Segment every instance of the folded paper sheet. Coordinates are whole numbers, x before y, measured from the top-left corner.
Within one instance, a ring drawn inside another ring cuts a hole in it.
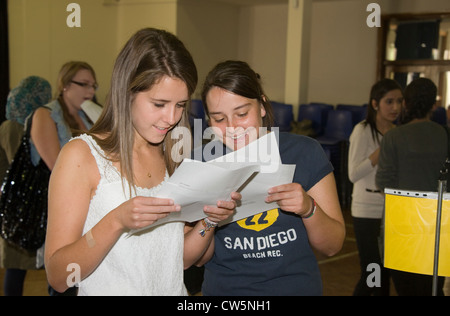
[[[386,189],[385,204],[385,251],[384,255],[385,267],[402,271],[421,274],[433,275],[434,252],[435,242],[435,232],[437,208],[437,193],[433,192],[415,192]],[[443,203],[439,257],[439,275],[450,277],[450,271],[450,194],[445,194]]]
[[[97,121],[101,114],[103,110],[103,108],[97,104],[89,100],[87,100],[81,104],[81,107],[82,109],[86,114],[94,123]]]
[[[240,204],[236,209],[235,215],[223,222],[219,223],[220,226],[278,207],[276,203],[265,203],[268,189],[272,187],[292,182],[295,170],[295,165],[282,165],[277,142],[275,138],[275,133],[270,133],[251,143],[247,147],[227,155],[223,159],[219,159],[205,163],[189,159],[185,159],[170,178],[162,186],[156,197],[173,199],[175,203],[181,205],[181,212],[174,213],[143,229],[131,231],[130,234],[169,222],[194,222],[206,217],[202,208],[206,205],[215,205],[220,200],[229,200],[232,192],[239,190],[243,197]],[[266,153],[254,155],[255,152]],[[248,156],[251,152],[253,156]]]

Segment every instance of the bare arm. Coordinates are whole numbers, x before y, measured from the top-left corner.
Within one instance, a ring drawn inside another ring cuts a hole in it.
[[[200,220],[193,226],[185,226],[184,259],[184,267],[186,269],[195,264],[200,266],[208,261],[211,257],[214,250],[214,233],[215,229],[213,228],[208,231],[205,231],[205,235],[201,237],[200,232],[204,227]],[[218,223],[226,219],[233,214],[236,207],[236,201],[243,199],[240,193],[233,192],[231,196],[232,201],[218,201],[217,206],[205,206],[204,211],[205,213],[212,222]]]
[[[55,290],[62,292],[68,288],[67,278],[70,273],[66,271],[69,264],[76,264],[80,267],[81,275],[81,280],[93,272],[124,232],[130,229],[136,229],[145,227],[166,216],[170,212],[179,210],[179,206],[175,206],[171,200],[137,197],[125,202],[110,212],[104,217],[84,236],[82,234],[89,208],[89,203],[96,190],[100,177],[96,163],[86,143],[81,140],[76,140],[71,142],[63,148],[52,173],[49,188],[49,209],[45,256],[45,262],[48,281]]]
[[[309,214],[313,207],[312,201],[309,196],[311,196],[316,202],[316,212],[309,218],[303,219],[311,246],[325,255],[330,256],[334,255],[341,250],[345,236],[345,226],[336,190],[334,175],[330,173],[322,179],[312,188],[307,192],[304,191],[300,184],[293,183],[276,187],[269,190],[269,196],[265,202],[270,202],[277,201],[280,207],[285,211],[294,213],[302,217]]]
[[[48,109],[44,108],[38,108],[33,116],[33,120],[31,130],[30,132],[31,138],[41,158],[46,164],[50,170],[53,170],[55,164],[59,153],[61,149],[58,136],[56,124],[51,117],[51,113]]]

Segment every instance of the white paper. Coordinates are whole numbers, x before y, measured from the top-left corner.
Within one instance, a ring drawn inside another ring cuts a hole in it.
[[[166,217],[143,229],[135,230],[129,233],[132,234],[145,229],[165,223],[178,221],[187,222],[194,222],[207,217],[203,211],[204,206],[209,205],[216,205],[219,200],[230,200],[231,193],[238,190],[252,175],[260,169],[257,164],[243,165],[237,168],[230,169],[189,159],[185,159],[170,178],[163,184],[157,194],[157,198],[168,198],[174,200],[175,204],[181,205],[181,211],[170,214]]]
[[[160,188],[157,197],[174,199],[175,204],[181,205],[181,212],[172,213],[166,217],[143,229],[131,231],[130,235],[167,222],[195,222],[206,217],[203,208],[207,205],[216,205],[219,200],[230,200],[231,193],[239,191],[243,197],[233,216],[219,224],[220,226],[278,207],[276,203],[264,203],[269,188],[292,182],[295,170],[295,165],[282,165],[274,132],[262,137],[245,148],[231,153],[220,158],[206,163],[189,159],[185,159],[170,178]],[[250,152],[254,153],[258,151],[261,155],[249,156]]]
[[[230,168],[234,168],[231,166],[239,166],[242,164],[256,164],[260,166],[262,173],[274,173],[278,170],[278,166],[281,165],[281,158],[279,152],[278,142],[275,133],[271,132],[261,137],[257,140],[242,148],[208,162],[207,163],[224,166],[230,164]]]
[[[95,123],[97,121],[101,114],[103,110],[103,108],[95,103],[89,100],[85,100],[81,105],[81,107],[82,109],[91,120],[91,121]]]
[[[226,220],[219,223],[219,227],[225,225],[278,207],[277,202],[267,203],[265,201],[269,189],[276,186],[292,183],[296,166],[294,165],[283,165],[279,153],[278,142],[276,138],[276,134],[273,132],[261,137],[256,141],[243,148],[208,162],[210,164],[221,166],[229,165],[230,167],[239,165],[257,163],[260,167],[260,171],[251,178],[240,191],[242,198],[241,202],[236,209],[235,214]]]

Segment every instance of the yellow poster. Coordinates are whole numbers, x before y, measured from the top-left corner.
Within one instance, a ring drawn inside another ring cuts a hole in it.
[[[384,255],[385,267],[403,271],[422,274],[433,275],[434,254],[435,242],[435,232],[437,209],[437,192],[415,192],[395,190],[386,190],[385,203],[385,251]],[[450,219],[450,194],[445,193],[443,202],[440,243],[439,266],[439,275],[450,277],[450,233],[449,229]]]

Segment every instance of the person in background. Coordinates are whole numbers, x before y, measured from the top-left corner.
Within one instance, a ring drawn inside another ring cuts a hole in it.
[[[86,132],[92,127],[93,123],[82,110],[81,106],[84,101],[93,99],[98,86],[94,69],[88,63],[77,61],[72,61],[63,65],[59,73],[57,83],[57,87],[54,100],[41,109],[38,109],[33,117],[31,132],[33,162],[37,163],[41,159],[45,162],[49,169],[52,171],[61,148],[73,137],[82,132]]]
[[[87,131],[92,127],[93,123],[83,111],[80,107],[84,101],[93,99],[98,86],[94,69],[88,63],[80,61],[71,61],[66,63],[62,66],[58,75],[55,96],[54,100],[44,106],[36,111],[33,117],[30,136],[32,162],[37,165],[40,159],[44,161],[50,171],[52,171],[62,147],[74,136]],[[65,293],[57,293],[49,286],[49,295],[74,295],[76,288],[70,289]]]
[[[336,189],[332,166],[318,142],[311,138],[287,133],[279,133],[279,148],[282,164],[296,164],[296,169],[293,182],[271,188],[267,193],[266,202],[277,202],[280,207],[221,227],[216,230],[214,241],[197,265],[206,263],[203,287],[202,291],[204,295],[244,296],[249,295],[322,295],[322,284],[319,268],[313,249],[330,257],[340,251],[345,237],[345,228]],[[272,128],[273,116],[270,103],[262,88],[260,76],[253,71],[247,63],[240,61],[227,61],[217,65],[207,76],[202,92],[202,100],[213,127],[221,131],[223,145],[230,151],[242,148],[262,135],[259,132],[262,127]],[[257,241],[270,240],[272,241],[258,250]]]
[[[214,231],[204,223],[218,222],[232,215],[236,206],[236,201],[220,201],[215,205],[204,207],[206,220],[198,222],[193,229],[180,222],[166,223],[129,236],[130,230],[145,228],[171,213],[180,211],[181,207],[172,200],[155,197],[160,187],[174,172],[181,160],[173,156],[175,143],[172,132],[178,126],[187,129],[188,125],[187,105],[197,85],[197,71],[193,59],[181,41],[169,32],[152,28],[145,28],[133,35],[121,51],[114,66],[109,95],[101,116],[89,132],[74,139],[63,148],[50,179],[49,196],[49,215],[45,259],[47,276],[50,284],[58,291],[65,291],[69,285],[67,280],[71,273],[67,268],[75,263],[79,268],[79,295],[187,295],[183,280],[183,268],[187,268],[197,261],[211,242]],[[238,200],[239,194],[232,194]]]
[[[353,185],[352,203],[351,210],[355,235],[359,254],[361,270],[361,277],[354,290],[353,296],[389,295],[389,276],[386,269],[382,269],[381,287],[372,288],[367,286],[367,278],[369,274],[366,267],[373,262],[382,266],[379,247],[378,247],[382,215],[384,206],[384,200],[380,190],[376,187],[375,180],[380,150],[380,144],[384,134],[395,126],[394,123],[400,114],[403,102],[403,93],[398,83],[390,79],[384,79],[374,84],[371,90],[367,115],[365,120],[356,125],[350,137],[350,142],[348,164],[348,176]]]
[[[440,125],[430,120],[433,107],[436,103],[437,91],[436,85],[428,78],[420,78],[411,82],[406,88],[404,94],[405,101],[404,116],[404,124],[387,132],[382,140],[380,150],[378,168],[376,175],[376,183],[381,192],[386,188],[414,191],[436,191],[441,169],[447,157],[449,142],[446,130]],[[394,283],[398,295],[415,296],[426,296],[432,294],[432,276],[422,275],[394,270],[390,270],[390,274]],[[443,286],[445,278],[440,277],[438,284],[438,295],[443,295]]]
[[[7,100],[6,109],[6,116],[7,120],[0,125],[0,166],[0,180],[2,181],[7,170],[14,157],[16,152],[20,145],[24,131],[24,126],[26,118],[38,108],[48,103],[51,99],[51,87],[48,81],[42,78],[35,76],[30,76],[21,81],[19,85],[10,92]],[[37,269],[36,254],[28,252],[12,245],[0,238],[0,267],[6,269],[4,283],[4,292],[5,296],[21,296],[23,293],[23,286],[27,271]]]

